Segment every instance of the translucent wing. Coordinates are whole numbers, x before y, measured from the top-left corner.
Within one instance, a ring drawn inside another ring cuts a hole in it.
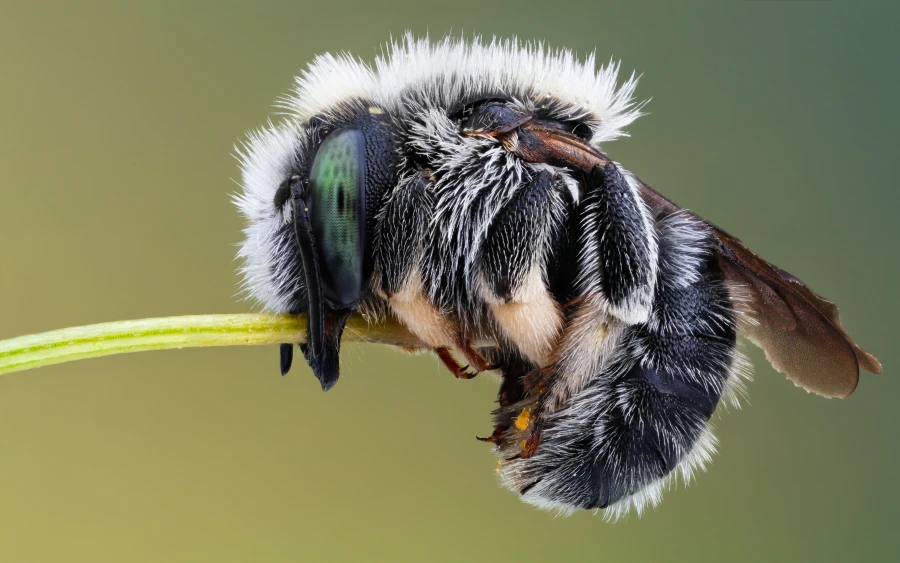
[[[800,387],[827,397],[847,397],[854,391],[858,382],[860,367],[872,373],[881,373],[882,367],[878,360],[855,343],[841,325],[837,305],[815,293],[796,277],[761,258],[745,246],[740,240],[705,220],[719,241],[717,252],[720,266],[727,279],[746,288],[747,304],[755,322],[747,323],[742,335],[762,348],[771,364]],[[667,212],[675,212],[681,208],[648,186],[641,183],[641,195],[651,207]]]

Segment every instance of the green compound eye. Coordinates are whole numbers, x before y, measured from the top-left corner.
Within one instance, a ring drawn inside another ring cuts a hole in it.
[[[313,162],[308,192],[306,200],[321,267],[322,287],[325,299],[339,307],[347,307],[355,305],[361,297],[363,282],[363,258],[365,223],[365,141],[361,131],[347,128],[334,131],[323,141]]]

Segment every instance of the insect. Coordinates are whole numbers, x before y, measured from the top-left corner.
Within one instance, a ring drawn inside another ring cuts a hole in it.
[[[736,238],[670,201],[599,150],[641,114],[642,104],[634,102],[635,76],[617,84],[618,65],[596,67],[592,57],[580,62],[572,54],[514,42],[445,40],[433,43],[408,36],[370,66],[344,55],[317,57],[282,104],[290,118],[252,133],[241,151],[244,191],[235,198],[248,223],[241,252],[246,290],[270,311],[308,314],[308,339],[299,347],[325,391],[338,382],[341,333],[352,312],[396,317],[458,377],[468,378],[490,369],[502,375],[493,434],[482,439],[497,448],[502,483],[534,505],[566,511],[599,508],[614,516],[657,503],[667,481],[677,474],[687,479],[708,461],[715,447],[708,421],[720,402],[735,401],[747,366],[735,345],[741,335],[763,348],[769,361],[801,388],[829,397],[846,397],[856,388],[860,367],[878,374],[882,366],[843,331],[835,304],[816,294],[795,277],[754,254]],[[281,347],[281,373],[290,369],[294,346]]]

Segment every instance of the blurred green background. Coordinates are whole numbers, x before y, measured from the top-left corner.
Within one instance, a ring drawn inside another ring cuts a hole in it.
[[[496,381],[455,381],[431,357],[412,357],[374,346],[346,346],[342,383],[326,395],[303,364],[281,379],[275,349],[210,349],[112,357],[7,376],[0,381],[0,561],[645,561],[882,561],[900,558],[898,461],[898,257],[899,5],[826,2],[629,3],[449,2],[439,5],[393,0],[381,2],[119,3],[3,3],[0,33],[0,338],[99,321],[182,314],[248,311],[237,299],[234,255],[242,222],[229,200],[238,173],[231,146],[272,112],[272,104],[317,52],[347,50],[370,61],[392,34],[464,32],[534,39],[622,60],[624,69],[644,73],[637,95],[654,98],[627,138],[604,148],[668,196],[717,223],[840,304],[847,329],[885,363],[885,376],[864,375],[856,394],[844,401],[807,395],[776,373],[752,350],[757,366],[749,407],[716,417],[721,448],[710,470],[688,488],[678,485],[657,510],[612,525],[587,512],[563,520],[525,505],[495,482],[493,453],[473,436],[489,432]]]

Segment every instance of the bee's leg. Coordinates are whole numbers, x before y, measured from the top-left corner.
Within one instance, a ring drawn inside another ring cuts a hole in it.
[[[385,205],[379,215],[376,236],[377,291],[387,301],[392,312],[410,331],[435,350],[439,359],[455,377],[467,379],[473,377],[487,364],[460,336],[460,331],[454,320],[434,305],[425,292],[420,269],[420,261],[433,206],[430,190],[433,180],[430,170],[422,170],[412,177],[399,183],[387,198]],[[457,358],[465,358],[466,364],[460,363]]]
[[[494,417],[494,430],[490,436],[479,440],[492,443],[499,447],[503,447],[504,438],[511,426],[515,424],[517,417],[516,410],[510,407],[523,400],[528,392],[527,377],[535,370],[534,365],[526,359],[516,350],[506,346],[500,346],[494,353],[498,363],[502,365],[500,371],[502,378],[497,400],[499,407],[492,413]]]
[[[652,305],[657,271],[657,245],[649,211],[639,193],[637,185],[611,161],[576,135],[565,131],[564,124],[531,118],[528,113],[496,104],[488,104],[472,115],[462,133],[473,136],[494,137],[502,145],[528,162],[548,164],[580,172],[585,178],[581,192],[583,196],[582,207],[581,274],[578,285],[582,294],[598,293],[604,295],[606,312],[630,324],[646,322]]]
[[[554,239],[562,228],[565,212],[565,204],[553,174],[546,170],[539,170],[528,184],[522,186],[494,218],[483,245],[480,267],[480,284],[481,294],[503,334],[527,358],[537,366],[546,365],[563,326],[562,311],[547,287],[546,270]]]
[[[615,341],[616,348],[599,372],[588,375],[584,384],[553,412],[545,416],[537,449],[508,463],[503,472],[505,483],[521,492],[526,500],[542,506],[562,508],[605,508],[621,501],[616,514],[633,504],[640,508],[646,503],[655,504],[659,499],[663,479],[677,468],[687,478],[692,469],[708,460],[714,445],[707,423],[737,367],[736,338],[736,316],[729,292],[718,271],[703,257],[704,243],[695,226],[686,225],[677,233],[667,225],[661,226],[661,269],[652,316],[647,323],[625,327]],[[568,372],[559,374],[572,379],[576,374]]]
[[[456,377],[460,379],[470,379],[474,377],[479,373],[468,364],[462,365],[454,356],[450,348],[441,347],[434,350],[438,358],[449,371]]]
[[[468,362],[469,369],[471,375],[464,378],[469,379],[477,375],[482,372],[494,370],[498,367],[495,363],[490,362],[486,357],[476,350],[468,339],[461,335],[457,337],[455,349],[465,357]]]
[[[579,288],[583,295],[602,294],[608,312],[629,324],[646,323],[651,311],[657,274],[657,243],[649,212],[635,188],[613,162],[604,167],[595,166],[587,176],[582,222],[583,228],[579,246],[584,250],[581,256]]]
[[[377,229],[375,235],[375,258],[378,272],[376,286],[379,293],[387,299],[391,299],[406,289],[417,270],[422,250],[422,241],[430,220],[433,203],[430,190],[434,180],[429,170],[421,170],[414,176],[402,179],[386,198],[384,205],[377,218]]]
[[[522,407],[522,412],[529,412],[529,433],[521,452],[515,455],[528,457],[538,449],[547,412],[559,405],[545,405],[548,400],[555,403],[566,400],[569,393],[580,388],[590,369],[577,359],[587,354],[604,356],[612,352],[612,345],[621,335],[622,327],[647,322],[650,317],[659,275],[659,243],[648,210],[638,194],[636,188],[614,163],[607,161],[605,166],[594,165],[582,183],[583,198],[580,209],[578,243],[578,271],[574,284],[579,294],[562,307],[574,311],[560,348],[570,350],[565,354],[557,354],[558,358],[567,355],[574,360],[568,365],[537,373],[533,403]]]

